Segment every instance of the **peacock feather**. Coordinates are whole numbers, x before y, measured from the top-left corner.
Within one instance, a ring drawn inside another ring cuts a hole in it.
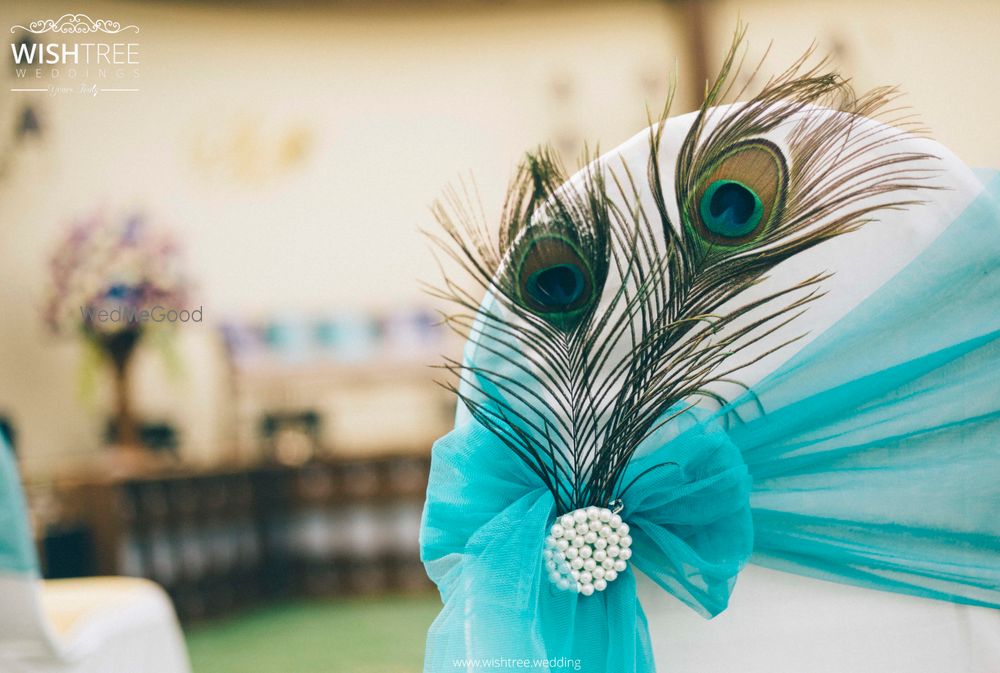
[[[549,149],[529,153],[514,178],[503,209],[499,236],[492,235],[472,198],[453,189],[433,210],[445,233],[433,239],[475,282],[475,292],[447,278],[436,294],[458,307],[446,321],[492,357],[463,362],[448,359],[444,366],[456,376],[449,386],[477,421],[495,434],[553,493],[559,513],[612,502],[626,495],[625,469],[643,440],[698,399],[727,404],[718,384],[737,382],[740,370],[796,340],[797,335],[766,348],[759,345],[801,316],[822,293],[827,273],[816,273],[762,294],[752,293],[783,260],[872,222],[879,210],[914,206],[913,190],[934,188],[927,154],[893,149],[893,144],[914,131],[913,121],[893,105],[897,92],[885,87],[860,95],[824,61],[810,67],[811,51],[752,95],[735,87],[744,62],[741,28],[678,150],[671,183],[659,155],[673,95],[669,95],[658,123],[650,126],[648,175],[631,175],[623,160],[621,167],[590,161],[572,181]]]

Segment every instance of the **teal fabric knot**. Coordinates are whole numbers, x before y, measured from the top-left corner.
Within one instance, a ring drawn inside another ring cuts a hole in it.
[[[494,435],[470,418],[460,419],[456,429],[435,444],[421,535],[422,557],[431,578],[438,584],[444,605],[428,636],[425,671],[474,670],[481,668],[547,670],[560,661],[571,670],[616,673],[654,670],[645,616],[637,599],[633,563],[665,590],[707,617],[725,609],[736,576],[752,551],[752,527],[749,506],[750,478],[738,450],[718,423],[704,422],[691,410],[666,423],[640,447],[622,483],[623,519],[630,525],[634,542],[629,568],[602,592],[589,596],[558,590],[547,577],[542,554],[548,529],[558,515],[551,492]]]

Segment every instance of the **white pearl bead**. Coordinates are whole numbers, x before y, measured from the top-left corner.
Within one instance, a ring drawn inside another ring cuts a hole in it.
[[[591,506],[586,508],[586,515],[589,520],[594,520],[598,519],[599,515],[599,509],[595,506]]]
[[[605,571],[605,578],[609,583],[617,579],[618,573],[614,569],[610,569]]]
[[[612,533],[607,539],[608,539],[609,545],[618,545],[620,541],[620,537],[616,534]]]
[[[564,529],[569,529],[574,527],[575,523],[573,517],[569,514],[565,514],[559,520]]]
[[[578,549],[584,546],[586,540],[582,536],[578,536],[573,539],[573,547],[578,548]]]
[[[579,581],[585,585],[592,582],[592,576],[590,572],[586,571],[580,573]]]
[[[612,534],[612,530],[609,526],[604,526],[599,530],[599,534],[601,538],[608,538]]]
[[[606,570],[610,570],[614,568],[615,563],[613,559],[608,558],[601,562],[602,565]]]
[[[554,537],[550,535],[546,537],[545,542],[546,546],[551,547],[555,547],[556,543],[556,541]]]
[[[569,574],[571,578],[575,581],[579,579],[580,573],[580,571],[576,569],[571,569],[570,573]]]
[[[617,560],[614,564],[614,569],[619,573],[624,571],[627,567],[627,563],[623,560]]]
[[[612,545],[607,548],[607,553],[608,557],[613,558],[618,558],[620,554],[620,548],[614,545]]]
[[[567,590],[570,588],[571,584],[569,580],[565,578],[558,579],[557,585],[560,590]]]
[[[596,579],[601,579],[605,577],[606,573],[605,569],[603,567],[597,566],[591,570],[592,576]]]
[[[558,565],[558,571],[563,575],[568,575],[572,570],[568,562],[564,561]]]
[[[575,558],[570,562],[570,566],[572,569],[579,570],[583,565],[583,559]]]
[[[588,523],[589,530],[596,533],[598,531],[604,526],[599,520],[593,520]]]
[[[590,596],[594,593],[595,589],[594,585],[589,583],[581,584],[580,589],[580,593],[586,596]]]
[[[597,566],[596,562],[593,558],[589,558],[584,561],[583,569],[587,571],[591,571],[595,570]]]
[[[610,510],[606,508],[601,508],[599,515],[599,521],[606,523],[610,521],[612,514]]]
[[[557,572],[552,571],[549,575],[549,579],[554,583],[558,583],[561,578],[561,575]]]
[[[632,551],[629,547],[621,550],[619,557],[624,560],[630,559],[632,555]]]
[[[607,582],[603,579],[596,579],[593,583],[595,590],[599,592],[605,590],[607,587]]]
[[[620,536],[628,535],[630,528],[627,523],[623,523],[617,527],[617,531]]]
[[[589,530],[589,526],[585,523],[577,525],[574,529],[577,535],[585,535]]]
[[[551,560],[553,557],[553,551],[550,549],[545,549],[543,552],[543,558],[546,560]]]
[[[552,561],[553,560],[548,560],[545,565],[546,569],[551,572],[555,571],[557,566],[556,562]]]
[[[616,514],[611,516],[609,522],[611,527],[616,529],[622,524],[622,520],[620,516]]]
[[[569,547],[570,541],[566,539],[557,540],[556,548],[561,551],[565,551]]]
[[[564,555],[566,559],[572,560],[576,558],[579,554],[579,550],[575,547],[570,547],[565,551]]]
[[[590,558],[593,552],[591,547],[585,546],[579,549],[579,556],[585,559]]]
[[[592,545],[596,543],[597,539],[597,534],[592,531],[587,533],[584,537],[586,544]]]
[[[595,548],[599,550],[603,549],[607,547],[607,540],[602,538],[598,538],[594,544]]]
[[[593,558],[598,562],[603,562],[607,558],[607,554],[605,550],[599,549],[593,553]]]
[[[563,536],[565,529],[558,523],[553,525],[551,529],[551,533],[554,538],[559,538]]]
[[[625,548],[630,547],[632,543],[632,537],[628,535],[623,535],[619,543],[619,546]]]
[[[586,513],[582,510],[577,510],[572,513],[572,517],[575,522],[579,524],[584,522],[588,519]]]

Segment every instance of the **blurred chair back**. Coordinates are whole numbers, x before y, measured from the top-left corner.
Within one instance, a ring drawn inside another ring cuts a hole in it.
[[[184,641],[169,599],[162,589],[149,581],[133,578],[92,578],[42,581],[14,456],[0,436],[0,673],[190,673]]]
[[[54,650],[53,637],[44,615],[39,592],[40,578],[38,561],[27,513],[26,503],[13,452],[0,434],[0,603],[0,670],[4,670],[5,657],[12,653],[33,656],[52,654]]]
[[[25,501],[14,457],[2,434],[0,434],[0,574],[25,574],[37,576],[38,572],[37,557],[29,527]]]

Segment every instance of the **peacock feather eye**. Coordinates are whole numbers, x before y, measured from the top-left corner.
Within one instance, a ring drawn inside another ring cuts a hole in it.
[[[585,282],[583,273],[579,267],[573,264],[556,264],[533,272],[526,282],[527,293],[536,304],[557,309],[564,309],[574,304],[583,294],[585,287]]]
[[[701,197],[700,210],[701,219],[707,229],[717,235],[729,238],[741,237],[753,231],[761,221],[764,209],[761,200],[753,189],[735,180],[719,179],[711,183]]]
[[[740,247],[752,243],[773,228],[780,215],[787,191],[787,165],[781,152],[772,142],[756,139],[736,144],[709,164],[698,181],[689,202],[687,217],[690,224],[708,249]]]
[[[558,327],[566,329],[571,328],[594,304],[596,284],[592,268],[575,241],[556,233],[543,233],[533,237],[520,247],[519,254],[515,258],[516,297],[519,303]]]

